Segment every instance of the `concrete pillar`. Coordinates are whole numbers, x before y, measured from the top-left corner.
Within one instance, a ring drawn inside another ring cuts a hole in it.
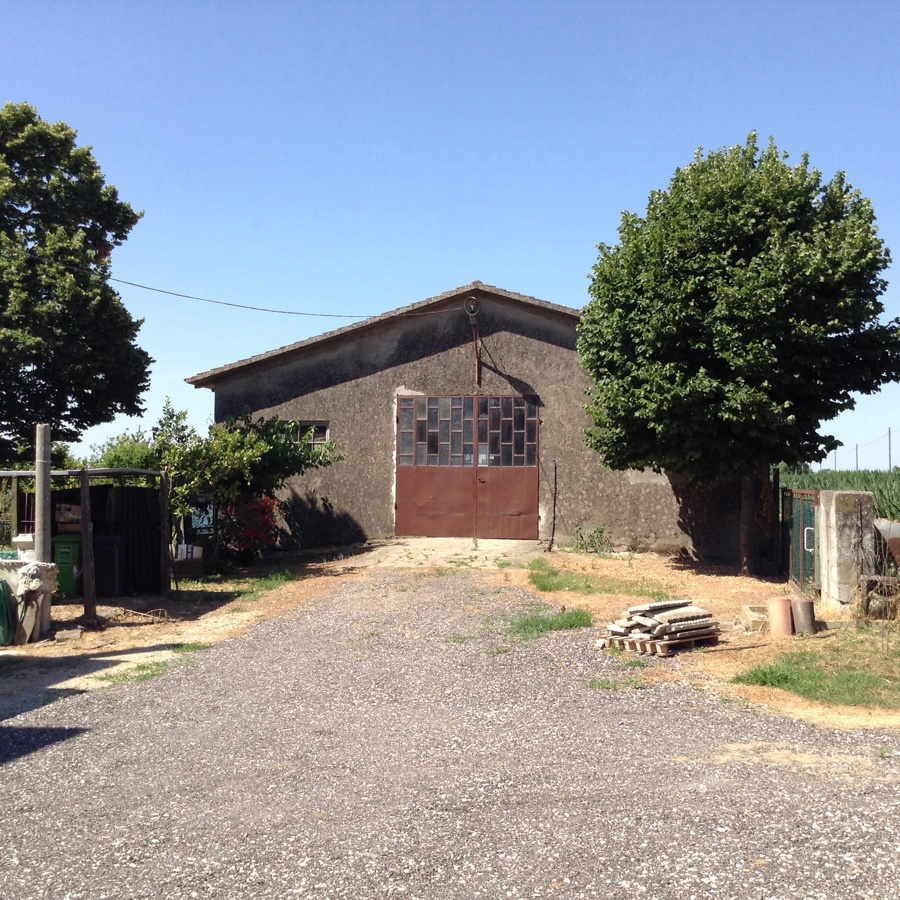
[[[868,492],[836,491],[821,491],[819,495],[819,514],[817,524],[817,542],[819,553],[819,571],[821,587],[821,600],[825,603],[847,605],[853,601],[861,575],[875,572],[874,495]]]
[[[35,561],[43,563],[52,563],[51,524],[51,452],[50,425],[39,423],[36,427],[35,456]],[[51,628],[51,618],[50,597],[48,594],[40,609],[40,633],[47,633]]]

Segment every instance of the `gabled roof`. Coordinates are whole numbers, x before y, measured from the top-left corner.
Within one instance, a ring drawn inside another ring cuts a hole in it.
[[[469,284],[415,303],[279,348],[200,373],[184,380],[196,387],[212,387],[222,377],[259,364],[285,358],[317,345],[357,332],[361,332],[386,321],[407,316],[427,313],[429,308],[439,305],[456,297],[475,292],[486,293],[531,307],[567,316],[577,321],[581,315],[580,310],[552,303],[485,284],[476,280]]]

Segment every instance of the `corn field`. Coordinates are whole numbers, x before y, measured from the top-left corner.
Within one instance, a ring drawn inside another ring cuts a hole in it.
[[[900,468],[895,468],[891,471],[862,470],[858,471],[835,471],[827,470],[815,473],[797,475],[782,473],[780,481],[782,487],[796,489],[866,491],[874,494],[875,515],[893,520],[900,521]]]

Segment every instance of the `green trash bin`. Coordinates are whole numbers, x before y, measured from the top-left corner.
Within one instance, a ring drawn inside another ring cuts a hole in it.
[[[58,595],[65,597],[77,597],[81,595],[81,534],[61,534],[52,538],[53,550],[53,560],[58,568]]]

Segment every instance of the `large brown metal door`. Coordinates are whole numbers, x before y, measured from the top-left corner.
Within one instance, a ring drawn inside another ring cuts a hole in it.
[[[523,397],[398,397],[398,425],[395,533],[399,535],[538,539],[537,405]]]

